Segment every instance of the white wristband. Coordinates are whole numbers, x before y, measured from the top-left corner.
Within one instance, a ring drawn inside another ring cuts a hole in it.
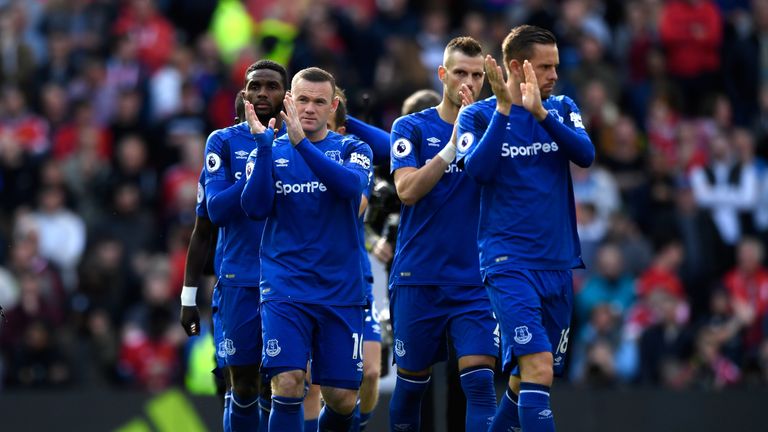
[[[439,157],[449,164],[453,162],[456,156],[456,147],[453,142],[449,142],[438,154]]]
[[[182,306],[196,306],[196,295],[198,288],[194,287],[183,286],[180,298]]]

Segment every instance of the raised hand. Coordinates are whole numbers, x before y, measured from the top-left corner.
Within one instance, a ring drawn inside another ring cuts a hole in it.
[[[473,93],[466,84],[461,84],[459,92],[459,95],[461,99],[461,104],[460,111],[475,102]]]
[[[301,122],[299,118],[298,113],[290,92],[286,92],[284,100],[284,111],[280,113],[281,116],[286,126],[286,130],[293,146],[295,146],[305,138],[306,136],[301,125]]]
[[[537,79],[532,64],[526,59],[523,64],[523,70],[525,81],[520,83],[520,89],[522,96],[522,101],[523,107],[531,113],[540,121],[546,117],[547,113],[542,104],[540,90]]]
[[[244,101],[245,110],[245,114],[246,120],[249,126],[251,134],[255,134],[253,135],[264,133],[267,127],[262,124],[256,114],[253,106],[248,100]],[[276,122],[276,118],[269,119],[268,128],[273,129]]]
[[[493,57],[488,54],[485,59],[485,66],[486,76],[493,92],[497,99],[497,110],[503,114],[508,115],[512,104],[512,93],[507,82],[503,79],[503,73],[501,68]]]
[[[474,102],[474,95],[473,93],[466,84],[461,84],[459,92],[459,95],[461,99],[461,105],[459,109],[459,113]],[[455,122],[450,142],[455,144],[457,139],[458,131],[458,116]]]

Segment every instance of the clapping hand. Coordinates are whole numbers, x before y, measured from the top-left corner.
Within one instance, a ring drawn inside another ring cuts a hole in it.
[[[511,80],[505,81],[501,67],[497,63],[493,56],[487,55],[485,59],[485,66],[486,76],[493,92],[497,99],[497,111],[505,115],[509,115],[512,103],[512,92],[510,88]]]
[[[306,136],[303,130],[294,101],[290,92],[286,92],[284,100],[284,111],[280,113],[281,116],[286,126],[286,130],[293,147],[299,144]]]
[[[540,90],[537,79],[532,64],[526,59],[523,64],[523,70],[525,81],[520,83],[520,88],[522,96],[522,103],[524,108],[536,117],[537,120],[542,121],[547,116],[547,111],[542,104]]]
[[[459,111],[459,113],[474,102],[474,94],[466,84],[461,84],[459,92],[459,95],[461,99],[461,105]],[[457,139],[458,131],[458,116],[455,122],[450,142],[455,144]]]
[[[251,102],[247,101],[244,101],[245,111],[245,115],[250,131],[253,135],[264,133],[267,127],[262,124],[259,119]],[[273,129],[276,122],[276,118],[270,118],[268,125],[269,129]]]

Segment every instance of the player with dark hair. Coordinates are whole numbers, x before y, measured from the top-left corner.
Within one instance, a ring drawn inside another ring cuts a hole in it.
[[[196,304],[196,295],[198,288],[198,284],[203,274],[211,274],[218,278],[218,271],[221,261],[221,244],[219,240],[218,231],[209,218],[205,198],[205,168],[204,166],[199,177],[195,222],[189,242],[186,260],[181,300],[180,322],[188,336],[195,336],[200,334],[200,317],[198,308]],[[224,356],[219,354],[218,346],[223,342],[223,334],[220,321],[219,307],[221,291],[216,284],[211,297],[211,314],[216,367],[213,372],[218,379],[224,381],[224,401],[225,413],[229,412],[231,400],[231,383]],[[238,92],[235,101],[235,124],[239,123],[239,118],[244,118],[244,105],[242,93]],[[228,414],[224,419],[224,431],[230,432]]]
[[[259,245],[264,226],[263,222],[250,220],[240,207],[240,198],[245,182],[245,167],[248,156],[256,145],[246,122],[215,131],[209,136],[206,144],[204,192],[211,222],[220,227],[220,235],[222,240],[218,287],[221,291],[220,308],[219,312],[223,338],[217,349],[218,354],[224,357],[229,370],[232,390],[230,410],[224,414],[229,417],[232,430],[255,429],[259,423],[259,368],[261,361],[261,321],[259,311],[260,295],[258,286],[260,274],[259,261]],[[279,64],[266,60],[262,60],[251,65],[246,73],[245,87],[241,92],[242,98],[250,104],[256,115],[267,121],[281,112],[287,74]]]
[[[320,430],[347,431],[353,423],[363,368],[363,310],[366,300],[359,250],[360,239],[357,223],[361,197],[370,179],[372,154],[368,144],[327,130],[327,122],[338,106],[333,76],[318,67],[300,70],[293,78],[290,92],[284,99],[285,112],[281,113],[287,132],[272,143],[272,121],[265,127],[256,116],[250,103],[246,102],[246,117],[258,147],[250,155],[246,171],[247,182],[242,193],[241,204],[248,215],[257,220],[267,219],[261,249],[261,297],[262,335],[264,342],[262,369],[271,379],[273,397],[268,430],[286,432],[303,430],[302,404],[307,363],[311,358],[312,382],[320,385],[325,405],[319,419]]]
[[[527,432],[555,431],[549,395],[554,375],[562,373],[568,344],[573,294],[572,269],[583,267],[576,227],[574,200],[569,166],[571,162],[586,168],[593,162],[595,152],[576,105],[569,97],[551,95],[557,80],[558,50],[554,35],[550,31],[534,26],[524,25],[512,29],[503,42],[503,61],[508,79],[504,81],[501,69],[490,56],[486,57],[486,72],[495,96],[472,105],[459,116],[459,157],[465,156],[465,172],[482,185],[478,238],[481,266],[486,287],[501,328],[505,371],[510,371],[514,357],[519,365],[511,372],[508,389],[498,408],[491,431],[506,431],[520,427]]]
[[[396,119],[391,136],[391,166],[398,195],[403,203],[395,254],[390,277],[390,306],[393,324],[395,361],[398,375],[390,406],[391,431],[420,431],[420,411],[422,399],[430,380],[432,365],[447,358],[447,342],[452,343],[457,353],[461,384],[467,399],[466,430],[485,432],[496,410],[493,373],[499,348],[496,323],[480,276],[476,236],[479,200],[479,187],[454,164],[456,128],[454,124],[460,109],[479,95],[484,81],[482,46],[469,36],[452,39],[445,48],[443,64],[437,70],[443,85],[443,96],[438,106]]]

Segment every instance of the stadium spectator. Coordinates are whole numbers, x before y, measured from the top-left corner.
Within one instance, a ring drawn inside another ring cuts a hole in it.
[[[710,0],[671,0],[662,5],[659,27],[660,38],[665,50],[666,62],[669,73],[686,96],[685,111],[688,115],[696,115],[700,113],[701,104],[712,89],[719,88],[718,77],[721,68],[720,49],[723,38],[721,13],[714,2]]]
[[[739,243],[737,249],[737,265],[725,275],[724,284],[728,291],[735,310],[744,312],[747,318],[744,323],[745,329],[744,342],[747,357],[756,355],[762,342],[766,337],[766,324],[768,320],[768,271],[763,264],[765,246],[753,238],[744,238]]]
[[[626,316],[627,312],[633,304],[636,295],[634,278],[625,271],[624,264],[624,259],[619,248],[611,243],[603,244],[598,250],[596,262],[596,271],[585,281],[583,286],[575,297],[575,307],[576,317],[579,322],[586,324],[593,315],[593,310],[599,306],[606,305],[611,308],[610,312],[616,316],[618,322],[622,322]]]

